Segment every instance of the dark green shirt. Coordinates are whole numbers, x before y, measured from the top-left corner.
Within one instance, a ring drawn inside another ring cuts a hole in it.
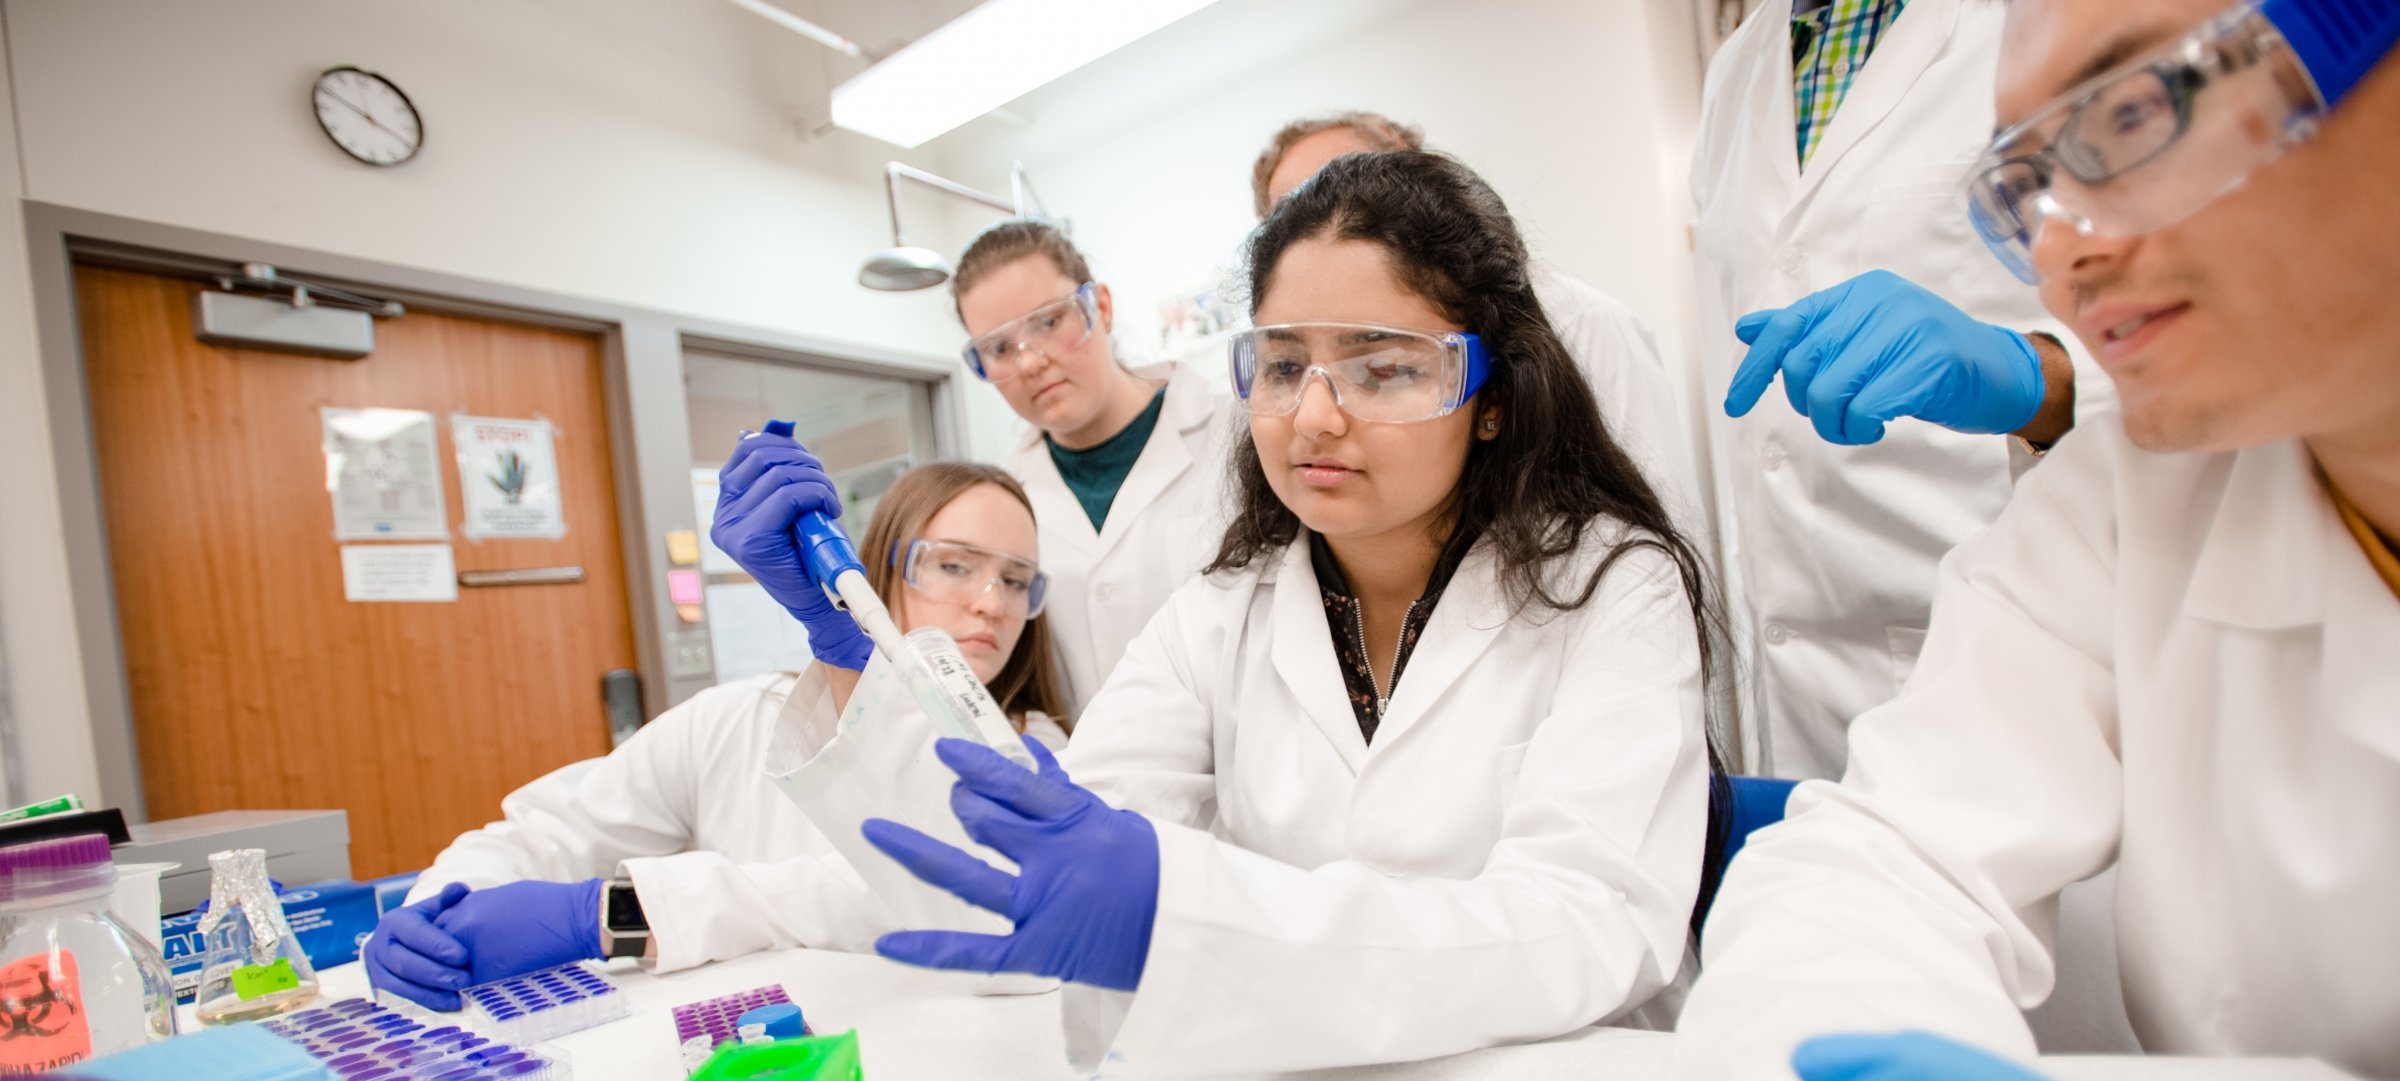
[[[1162,412],[1165,388],[1160,388],[1140,415],[1117,434],[1090,448],[1075,451],[1063,448],[1045,436],[1048,451],[1065,484],[1085,511],[1095,531],[1101,528],[1113,501],[1147,443]]]

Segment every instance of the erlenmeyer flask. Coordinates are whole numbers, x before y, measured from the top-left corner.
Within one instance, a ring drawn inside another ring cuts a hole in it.
[[[318,995],[318,981],[312,965],[290,929],[268,879],[263,848],[221,851],[211,855],[212,883],[210,907],[201,924],[205,961],[195,1002],[197,1017],[204,1024],[215,1025],[258,1019],[297,1009],[312,1002]]]

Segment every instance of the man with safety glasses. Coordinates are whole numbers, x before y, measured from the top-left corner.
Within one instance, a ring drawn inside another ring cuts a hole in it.
[[[1754,837],[1731,868],[1704,935],[1705,974],[1684,1012],[1678,1051],[1686,1075],[1739,1077],[2024,1079],[2032,1045],[2017,1010],[2050,993],[2058,891],[2113,864],[2126,1005],[2145,1049],[2163,1053],[2314,1057],[2366,1076],[2400,1076],[2400,859],[2400,358],[2400,59],[2400,0],[2012,0],[1999,70],[1999,133],[1972,172],[1961,207],[1991,247],[2091,349],[2117,387],[2122,415],[2099,414],[2024,482],[1996,527],[1943,560],[1932,631],[1915,675],[1897,700],[1857,719],[1844,781],[1803,784],[1785,822]]]

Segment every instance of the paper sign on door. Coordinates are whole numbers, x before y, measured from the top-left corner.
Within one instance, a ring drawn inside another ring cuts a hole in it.
[[[449,536],[432,413],[416,410],[327,408],[320,409],[327,487],[333,501],[336,540],[386,539],[403,540],[445,539]]]
[[[458,599],[457,579],[451,547],[446,544],[416,544],[408,545],[345,545],[341,549],[346,600],[353,602],[454,602]]]
[[[548,421],[480,417],[453,413],[451,423],[465,508],[464,533],[470,538],[561,538],[566,531],[552,427]]]

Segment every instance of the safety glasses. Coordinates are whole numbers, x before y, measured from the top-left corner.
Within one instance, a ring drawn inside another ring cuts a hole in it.
[[[2330,0],[2268,0],[2229,9],[2164,47],[2088,80],[2002,133],[1970,172],[1965,192],[1972,224],[1999,260],[2026,283],[2038,282],[2031,249],[2052,219],[2084,235],[2131,236],[2174,225],[2245,182],[2255,170],[2313,135],[2326,112],[2400,35],[2400,4]]]
[[[1461,332],[1430,333],[1364,323],[1305,322],[1263,326],[1236,333],[1229,346],[1233,389],[1253,416],[1284,416],[1296,413],[1309,380],[1322,378],[1345,414],[1362,421],[1397,423],[1431,420],[1454,411],[1482,387],[1491,363],[1479,336]]]
[[[1050,303],[970,341],[961,351],[967,365],[984,382],[999,383],[1016,377],[1029,350],[1054,359],[1080,346],[1098,324],[1097,283],[1085,282],[1072,295]]]
[[[958,542],[918,539],[910,541],[900,556],[903,581],[930,599],[968,607],[989,591],[997,590],[1009,615],[1029,619],[1040,614],[1046,601],[1048,578],[1034,563],[1021,558]]]

